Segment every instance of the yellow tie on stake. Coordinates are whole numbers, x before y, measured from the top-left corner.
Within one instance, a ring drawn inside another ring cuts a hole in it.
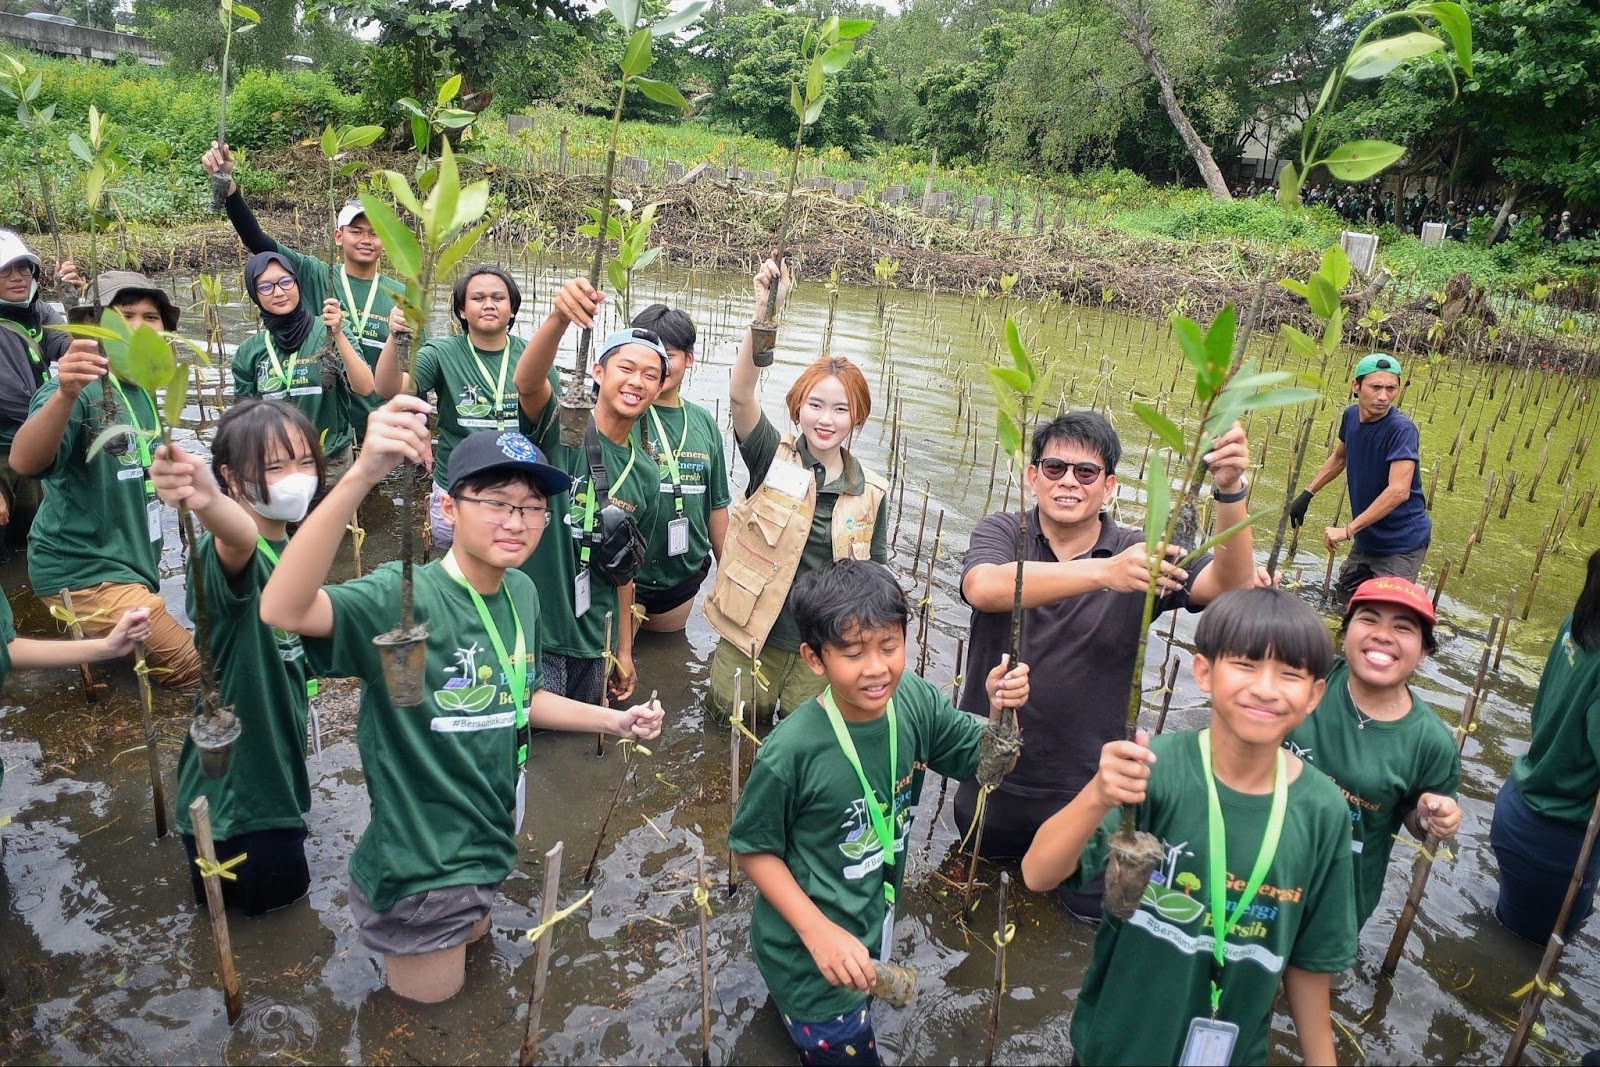
[[[237,881],[237,875],[233,870],[247,859],[249,853],[240,853],[224,862],[218,864],[208,860],[203,856],[196,856],[194,862],[202,877],[216,877],[226,879],[230,881]]]
[[[543,934],[557,923],[569,916],[580,908],[592,898],[593,894],[592,889],[573,904],[554,913],[551,917],[529,931],[526,939],[531,942],[537,942]]]
[[[1430,863],[1436,861],[1451,862],[1456,858],[1447,843],[1441,840],[1436,852],[1430,852],[1423,844],[1397,834],[1392,834],[1393,841],[1413,849],[1427,859]]]
[[[1003,934],[998,931],[991,936],[998,952],[1010,944],[1014,936],[1016,929],[1015,923],[1008,923]],[[1006,969],[1006,963],[1002,960],[1000,989],[1003,993],[1007,986]]]
[[[85,623],[110,615],[107,609],[97,609],[85,615],[76,615],[61,604],[52,604],[49,609],[50,615],[67,629],[80,627]]]
[[[1512,993],[1510,998],[1519,999],[1527,995],[1536,987],[1547,996],[1558,998],[1564,997],[1565,993],[1561,986],[1553,980],[1548,981],[1536,975],[1532,980]]]
[[[709,901],[709,896],[703,884],[697,883],[692,891],[692,898],[697,907],[702,910],[708,918],[712,916],[712,911]]]

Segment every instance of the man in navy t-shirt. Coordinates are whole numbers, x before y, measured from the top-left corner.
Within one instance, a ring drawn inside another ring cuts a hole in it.
[[[1419,434],[1416,424],[1393,405],[1400,389],[1402,366],[1392,355],[1373,353],[1362,358],[1355,367],[1353,393],[1357,401],[1343,412],[1338,444],[1303,492],[1289,506],[1290,519],[1297,528],[1303,523],[1314,493],[1345,471],[1353,518],[1344,526],[1325,527],[1324,543],[1330,553],[1344,540],[1354,543],[1338,575],[1337,598],[1342,605],[1362,582],[1373,577],[1398,576],[1415,581],[1431,539],[1431,522],[1425,510],[1420,474]]]

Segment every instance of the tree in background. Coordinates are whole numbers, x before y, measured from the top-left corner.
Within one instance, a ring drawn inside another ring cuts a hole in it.
[[[216,16],[218,0],[134,0],[134,24],[178,69],[215,70],[219,66],[224,42],[223,29]],[[239,71],[255,68],[274,70],[283,69],[285,55],[300,54],[299,0],[257,0],[249,5],[261,15],[261,25],[237,38],[229,62]]]

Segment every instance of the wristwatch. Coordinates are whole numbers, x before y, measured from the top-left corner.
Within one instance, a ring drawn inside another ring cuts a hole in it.
[[[1215,502],[1221,504],[1230,504],[1244,501],[1248,496],[1250,484],[1247,477],[1241,476],[1238,490],[1230,493],[1224,492],[1214,485],[1212,495]]]

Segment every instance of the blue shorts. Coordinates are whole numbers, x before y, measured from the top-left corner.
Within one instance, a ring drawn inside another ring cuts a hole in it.
[[[830,1020],[818,1022],[800,1022],[785,1013],[780,1014],[791,1039],[799,1053],[801,1063],[807,1067],[832,1067],[846,1065],[861,1067],[875,1067],[879,1062],[870,1011],[870,1000]]]
[[[1513,778],[1507,780],[1497,796],[1489,838],[1500,868],[1500,888],[1494,915],[1503,925],[1521,938],[1541,944],[1549,941],[1580,853],[1586,827],[1543,817],[1528,807]],[[1600,848],[1592,853],[1563,937],[1570,941],[1591,912],[1600,871]]]

